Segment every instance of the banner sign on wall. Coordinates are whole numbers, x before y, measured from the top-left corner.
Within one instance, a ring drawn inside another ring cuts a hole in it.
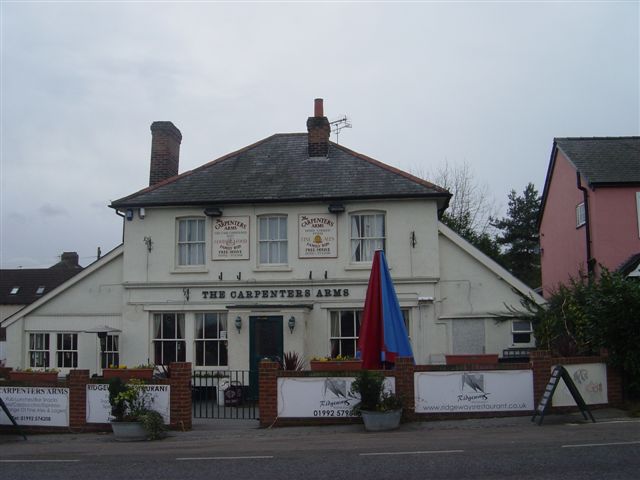
[[[298,223],[299,243],[299,258],[333,258],[337,257],[337,223],[335,214],[300,214]]]
[[[286,417],[305,418],[309,417],[322,418],[354,417],[353,408],[360,402],[360,395],[350,393],[352,382],[356,379],[353,377],[303,377],[299,378],[278,378],[277,385],[278,392],[277,399],[278,417]],[[390,392],[395,392],[395,377],[385,377],[384,390]]]
[[[588,364],[564,365],[564,367],[571,377],[578,391],[587,405],[600,404],[608,403],[607,386],[606,364],[602,363]],[[564,382],[559,382],[552,399],[552,406],[574,406],[577,405]]]
[[[239,216],[237,217],[221,217],[213,219],[212,234],[212,260],[226,260],[249,259],[249,216]]]
[[[69,389],[54,387],[0,387],[0,395],[13,417],[19,425],[28,426],[69,427]],[[12,425],[11,421],[0,408],[0,425]]]
[[[109,423],[111,420],[109,399],[108,384],[86,384],[86,423]],[[147,402],[150,409],[158,411],[162,415],[165,425],[170,423],[170,385],[144,385],[143,388],[147,395]]]
[[[444,372],[416,372],[414,378],[415,400],[415,412],[420,413],[477,412],[488,411],[526,411],[534,409],[533,392],[533,375],[531,370],[511,370],[497,371]]]

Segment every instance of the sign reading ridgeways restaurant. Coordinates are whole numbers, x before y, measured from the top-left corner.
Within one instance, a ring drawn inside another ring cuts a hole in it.
[[[415,397],[415,413],[508,411],[528,411],[534,409],[533,394],[533,375],[531,370],[509,370],[499,371],[444,372],[416,372],[414,381]]]
[[[337,223],[335,214],[299,214],[299,221],[298,229],[299,237],[299,258],[333,258],[337,257]]]
[[[233,216],[216,218],[213,222],[212,231],[212,260],[226,260],[249,259],[249,216]]]

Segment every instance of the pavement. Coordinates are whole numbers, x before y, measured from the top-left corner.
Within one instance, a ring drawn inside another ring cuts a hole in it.
[[[179,442],[189,443],[201,441],[241,439],[272,439],[328,435],[332,436],[359,433],[370,435],[377,434],[364,432],[362,424],[315,426],[303,426],[268,428],[259,428],[258,420],[210,419],[193,419],[192,431],[170,431],[167,437],[160,442],[164,445]],[[467,431],[471,435],[473,430],[509,428],[543,428],[547,425],[578,424],[591,423],[591,420],[585,420],[580,412],[564,414],[546,414],[542,426],[531,422],[531,415],[508,417],[449,420],[414,422],[402,424],[395,432],[408,432],[456,430]],[[20,435],[9,433],[0,433],[0,445],[7,447],[12,444],[49,444],[72,443],[78,445],[91,445],[116,443],[111,433],[80,433],[71,432],[51,434],[28,434],[26,443]],[[591,410],[596,422],[611,422],[629,420],[627,412],[619,409],[607,408]]]

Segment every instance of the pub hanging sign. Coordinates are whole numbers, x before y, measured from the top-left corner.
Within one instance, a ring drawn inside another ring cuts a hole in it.
[[[212,260],[228,260],[249,259],[249,216],[229,216],[214,218],[212,229]]]
[[[335,214],[324,214],[300,214],[298,222],[299,243],[299,258],[337,258],[337,218]]]

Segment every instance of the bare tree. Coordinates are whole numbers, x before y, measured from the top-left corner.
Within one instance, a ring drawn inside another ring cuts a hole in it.
[[[426,170],[421,167],[411,169],[412,174],[428,180],[433,183],[450,191],[452,195],[448,208],[445,212],[442,221],[447,225],[467,239],[469,234],[493,237],[495,236],[495,230],[491,223],[492,218],[497,217],[498,209],[486,183],[479,183],[475,177],[474,173],[467,162],[452,165],[446,160],[443,165],[432,171]]]

